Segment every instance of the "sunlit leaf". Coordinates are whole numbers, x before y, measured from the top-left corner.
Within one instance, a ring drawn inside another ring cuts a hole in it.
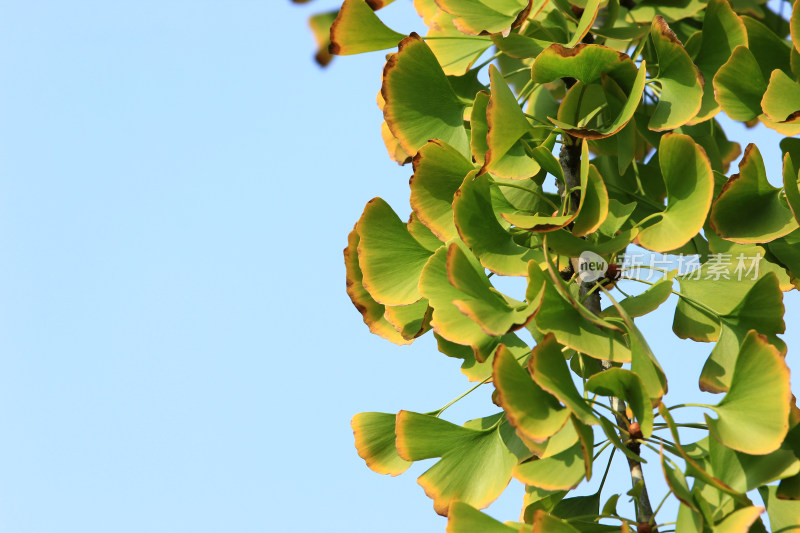
[[[591,427],[585,425],[573,418],[572,421],[580,438],[571,447],[564,451],[543,459],[534,459],[520,464],[515,467],[513,473],[514,477],[527,484],[549,490],[570,490],[579,484],[582,480],[591,478],[593,439]]]
[[[451,505],[448,520],[446,533],[518,533],[518,528],[506,525],[477,510],[473,507],[463,502],[455,502]]]
[[[501,346],[495,355],[493,369],[493,382],[498,392],[496,400],[503,408],[510,423],[516,428],[518,433],[525,439],[537,442],[543,442],[557,433],[568,420],[570,411],[562,407],[556,398],[545,391],[532,380],[527,370],[521,367],[507,347]]]
[[[784,533],[800,533],[800,502],[783,500],[777,495],[777,487],[773,486],[759,488],[759,492],[764,502],[769,518],[772,530]]]
[[[332,55],[329,49],[330,45],[330,34],[331,26],[337,17],[339,11],[329,11],[331,12],[320,13],[313,16],[309,19],[309,25],[311,29],[317,45],[317,51],[315,55],[315,59],[318,64],[323,67],[327,66],[332,60]]]
[[[512,470],[517,463],[517,457],[507,447],[501,435],[501,421],[487,429],[472,429],[459,426],[433,416],[406,411],[397,414],[396,429],[396,445],[399,456],[408,461],[436,458],[442,458],[417,480],[428,496],[434,500],[434,509],[439,515],[447,516],[450,506],[458,500],[479,509],[487,506],[499,496],[510,480]]]
[[[651,436],[653,428],[653,413],[650,399],[644,384],[639,376],[628,370],[620,368],[610,368],[591,377],[586,383],[586,389],[602,396],[613,396],[625,400],[631,409],[640,425],[642,433],[646,438]]]
[[[776,450],[781,444],[788,430],[788,419],[791,395],[789,381],[789,370],[781,354],[761,336],[752,331],[744,340],[737,358],[729,390],[721,402],[714,409],[719,419],[706,418],[711,434],[728,447],[748,454],[765,454]]]
[[[749,144],[739,165],[739,173],[731,177],[725,184],[720,195],[712,206],[710,221],[713,229],[723,238],[738,243],[749,243],[768,242],[788,234],[798,228],[798,223],[785,201],[781,198],[780,189],[774,187],[768,182],[763,160],[759,151],[755,144]]]
[[[481,55],[492,45],[492,41],[487,37],[475,37],[469,40],[455,25],[453,16],[440,9],[430,22],[426,38],[431,37],[426,42],[436,56],[446,75],[463,75]]]
[[[541,0],[495,0],[491,3],[478,0],[437,0],[437,4],[444,10],[454,16],[454,24],[463,34],[478,35],[500,33],[506,34],[509,30],[522,24],[530,13],[534,3],[541,4]]]
[[[686,18],[692,17],[701,11],[706,4],[703,0],[644,0],[641,2],[637,2],[634,7],[629,13],[635,22],[640,23],[648,24],[658,15],[662,16],[667,22],[671,22]]]
[[[368,203],[356,227],[360,238],[358,245],[359,264],[363,274],[362,283],[373,298],[379,303],[386,305],[404,305],[416,302],[421,296],[417,286],[422,269],[432,253],[414,239],[407,227],[399,218],[388,204],[380,198],[375,198]]]
[[[704,84],[702,76],[678,38],[661,15],[654,18],[650,34],[653,42],[658,60],[658,79],[661,86],[661,95],[648,124],[649,128],[656,131],[663,131],[673,129],[690,121],[700,110]]]
[[[392,30],[384,24],[365,0],[345,0],[339,11],[338,15],[331,28],[331,43],[330,52],[337,55],[349,55],[393,48],[406,36]]]
[[[662,137],[658,152],[659,162],[667,192],[667,205],[659,220],[641,230],[636,240],[637,244],[654,251],[663,252],[675,249],[689,242],[701,229],[705,221],[713,197],[714,181],[710,163],[703,149],[696,144],[689,136],[680,134],[667,134]]]
[[[714,533],[748,533],[753,524],[764,511],[763,507],[753,507],[740,509],[732,513],[723,520],[715,525],[713,528]]]
[[[434,140],[423,146],[413,160],[414,172],[409,183],[411,194],[410,205],[419,218],[439,239],[446,241],[458,236],[453,220],[453,200],[456,192],[463,182],[465,177],[475,167],[462,154],[442,141]]]
[[[786,123],[793,124],[800,123],[800,85],[788,76],[784,71],[776,69],[772,73],[769,79],[766,91],[763,95],[761,102],[761,107],[768,118],[772,121],[779,123]]]
[[[400,43],[398,52],[390,56],[384,69],[382,91],[385,104],[383,112],[388,127],[407,153],[414,154],[431,139],[440,139],[465,155],[469,155],[469,139],[463,124],[464,105],[454,91],[432,51],[418,35],[412,34]]]
[[[758,62],[750,50],[745,46],[740,45],[735,48],[730,58],[719,69],[714,77],[713,82],[717,101],[728,116],[734,120],[747,121],[755,119],[762,113],[761,102],[767,87],[767,83],[761,73]]]
[[[366,463],[369,468],[380,474],[398,475],[406,471],[412,463],[403,459],[398,455],[395,445],[395,414],[371,412],[357,413],[351,421],[355,439],[355,445],[359,455]]]

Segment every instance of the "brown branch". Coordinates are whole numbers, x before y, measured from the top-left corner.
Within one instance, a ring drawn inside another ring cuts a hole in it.
[[[559,191],[563,199],[567,191],[573,190],[571,200],[569,205],[578,206],[581,193],[573,189],[580,186],[580,172],[581,146],[579,140],[569,135],[564,135],[562,147],[559,154],[559,161],[563,171],[565,180],[564,184],[558,183]],[[642,470],[641,463],[628,457],[629,468],[633,488],[641,481],[642,489],[638,499],[637,511],[638,533],[657,533],[657,529],[650,523],[654,517]],[[620,436],[630,450],[639,456],[640,452],[640,444],[635,440],[636,433],[641,438],[637,423],[632,425],[626,414],[625,402],[619,398],[611,397],[611,408],[617,413],[616,417],[617,425],[622,428],[630,428],[627,436],[620,432]],[[601,311],[600,291],[591,292],[597,282],[580,283],[580,296],[588,310],[599,316]],[[603,370],[609,369],[612,365],[610,361],[602,361]],[[577,267],[573,257],[571,267]]]

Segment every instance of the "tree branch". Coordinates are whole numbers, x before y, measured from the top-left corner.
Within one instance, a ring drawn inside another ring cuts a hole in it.
[[[563,201],[566,191],[573,190],[570,205],[575,206],[579,205],[580,195],[575,189],[580,186],[580,172],[581,146],[578,139],[565,135],[559,155],[559,161],[563,171],[565,180],[564,184],[559,183],[558,187]],[[657,533],[657,529],[650,524],[653,519],[653,512],[646,486],[641,465],[638,461],[628,458],[631,480],[634,488],[640,481],[642,489],[638,499],[637,511],[638,533]],[[623,441],[627,441],[627,447],[637,455],[640,455],[640,445],[635,439],[635,434],[640,432],[636,423],[632,425],[626,414],[625,402],[618,398],[611,397],[611,407],[618,413],[616,417],[617,425],[623,428],[629,428],[629,435],[619,434]],[[580,296],[587,309],[596,315],[600,315],[601,309],[600,291],[590,292],[594,286],[596,282],[583,282],[580,287]],[[602,361],[602,368],[606,370],[612,367],[611,361]],[[577,269],[576,258],[572,258],[571,268]]]

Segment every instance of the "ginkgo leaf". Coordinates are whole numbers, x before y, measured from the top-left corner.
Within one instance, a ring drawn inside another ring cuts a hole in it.
[[[453,220],[453,210],[452,206],[455,194],[467,174],[475,168],[462,154],[442,141],[434,140],[423,146],[413,160],[414,173],[409,182],[411,194],[410,205],[421,221],[441,240],[447,241],[458,236]]]
[[[476,37],[468,40],[461,31],[454,25],[454,17],[445,11],[440,9],[432,19],[426,37],[426,42],[436,56],[446,75],[464,75],[476,60],[492,45],[492,41],[487,37]]]
[[[371,296],[379,303],[386,305],[404,305],[413,303],[421,298],[417,285],[422,270],[432,253],[417,241],[409,232],[407,227],[384,200],[376,198],[368,202],[356,226],[360,239],[358,246],[358,260],[363,275],[362,283]]]
[[[528,363],[528,369],[535,383],[559,400],[585,424],[597,424],[598,420],[590,406],[578,391],[573,382],[562,352],[562,346],[556,341],[556,337],[550,332],[534,349]]]
[[[317,45],[317,51],[315,55],[315,59],[318,64],[323,67],[327,66],[331,61],[333,57],[329,49],[330,45],[330,34],[331,26],[337,17],[339,11],[329,11],[331,12],[320,13],[310,17],[309,24]]]
[[[471,35],[481,35],[499,33],[507,33],[510,29],[518,26],[523,23],[530,13],[534,3],[541,4],[541,0],[495,0],[490,3],[479,0],[437,0],[437,5],[447,12],[454,16],[454,24],[461,32]]]
[[[757,455],[770,453],[780,446],[788,430],[788,420],[791,395],[789,380],[789,370],[781,354],[761,335],[751,331],[743,342],[737,358],[729,390],[721,402],[713,407],[718,419],[706,418],[711,434],[727,447],[746,453]]]
[[[567,522],[549,514],[542,510],[538,510],[534,516],[532,533],[580,533],[580,531]]]
[[[800,170],[789,153],[784,155],[783,168],[783,179],[784,189],[786,196],[787,203],[796,220],[800,223]]]
[[[658,221],[642,229],[636,239],[636,243],[645,248],[659,252],[665,252],[678,248],[691,240],[702,228],[712,201],[714,189],[714,181],[711,166],[704,150],[687,135],[677,134],[667,134],[662,137],[658,152],[658,158],[667,192],[667,205]]]
[[[412,340],[422,335],[430,329],[429,323],[432,309],[429,306],[427,300],[422,299],[412,304],[400,306],[386,306],[384,313],[384,317],[400,334],[403,339]]]
[[[666,2],[663,0],[644,0],[641,2],[637,2],[630,11],[630,15],[635,22],[642,24],[648,24],[657,16],[661,16],[668,22],[672,22],[692,17],[701,11],[706,5],[705,0],[673,0]]]
[[[661,279],[642,293],[638,295],[631,296],[620,301],[619,305],[623,308],[626,313],[632,317],[638,317],[646,315],[655,310],[668,299],[672,292],[673,282],[671,277]],[[610,306],[602,311],[602,316],[609,316],[607,317],[619,316],[619,312],[615,306]]]
[[[349,55],[393,48],[407,36],[392,30],[384,24],[365,0],[345,0],[339,11],[337,18],[332,24],[330,33],[331,41],[330,52],[337,55]]]
[[[581,15],[575,32],[570,40],[565,46],[568,48],[572,48],[582,41],[582,40],[590,30],[596,19],[601,5],[601,0],[587,0],[585,6]]]
[[[591,428],[572,417],[572,421],[580,438],[567,450],[543,459],[535,459],[521,463],[513,469],[514,477],[527,484],[549,490],[570,490],[578,485],[582,480],[591,478],[593,435]]]
[[[541,309],[536,318],[536,328],[543,333],[553,333],[558,342],[575,350],[600,360],[606,360],[623,363],[631,361],[631,352],[624,340],[621,332],[603,329],[582,315],[580,311],[574,307],[557,292],[551,281],[547,280],[547,285]],[[546,279],[545,274],[539,269],[538,265],[532,264],[529,273],[529,283],[534,287],[540,287],[542,281]]]
[[[532,249],[518,244],[511,235],[499,222],[494,211],[491,192],[492,178],[487,174],[476,176],[477,170],[467,175],[455,196],[453,204],[454,222],[461,238],[471,249],[485,267],[498,274],[513,276],[521,276],[526,274],[529,260],[542,260],[541,248]]]
[[[581,237],[595,232],[605,220],[608,215],[609,207],[609,200],[608,193],[602,178],[594,165],[590,165],[586,189],[580,204],[580,208],[573,222],[572,230],[572,234],[576,236]]]
[[[570,411],[562,407],[556,398],[544,390],[532,380],[527,370],[520,366],[510,351],[502,345],[495,355],[493,367],[493,383],[497,390],[496,401],[504,410],[509,423],[514,426],[521,438],[542,443],[560,431],[569,418]]]
[[[399,51],[388,58],[383,74],[382,95],[385,102],[383,113],[388,127],[406,152],[413,155],[431,139],[440,139],[465,155],[469,155],[469,139],[463,123],[464,105],[454,91],[432,51],[417,34],[413,33],[399,43]]]
[[[614,396],[626,401],[640,425],[643,437],[650,437],[653,429],[653,411],[647,389],[639,376],[628,370],[620,368],[611,368],[593,376],[587,381],[585,386],[587,390],[605,396]]]
[[[446,533],[518,533],[518,528],[506,525],[479,511],[473,507],[463,502],[454,502],[450,508],[446,530]]]
[[[519,179],[529,178],[541,170],[539,164],[527,154],[523,137],[532,132],[532,127],[518,103],[515,96],[506,83],[498,69],[492,65],[489,69],[491,84],[491,94],[487,109],[487,121],[488,127],[487,144],[488,148],[485,155],[485,160],[481,173],[490,172],[500,177]]]
[[[662,470],[668,486],[678,500],[683,504],[698,512],[698,510],[683,472],[668,465],[664,455],[663,445],[660,452]]]
[[[486,91],[480,91],[476,96],[474,100],[470,116],[470,149],[473,161],[481,165],[484,165],[486,153],[488,149],[487,137],[488,133],[487,110],[490,97]]]
[[[764,511],[763,507],[750,506],[735,511],[726,517],[720,522],[714,525],[713,530],[714,533],[748,533],[750,528]]]
[[[370,469],[380,474],[387,474],[396,476],[406,471],[412,463],[403,459],[398,455],[395,443],[395,428],[396,414],[369,412],[355,414],[351,422],[354,434],[356,448],[360,457],[364,460]]]
[[[800,52],[800,9],[793,5],[792,13],[790,19],[790,30],[791,40],[793,44],[796,51]]]
[[[788,76],[784,71],[777,69],[772,72],[766,90],[761,101],[761,107],[768,118],[773,122],[795,124],[800,123],[800,85]]]
[[[715,94],[717,101],[728,116],[734,120],[747,121],[757,118],[762,112],[761,102],[767,87],[767,83],[761,73],[758,62],[750,50],[745,46],[740,45],[735,48],[731,56],[718,70],[713,80]]]
[[[700,110],[697,115],[690,123],[696,124],[705,121],[717,114],[720,108],[715,98],[714,87],[711,82],[719,69],[731,56],[734,49],[738,46],[748,44],[746,29],[741,19],[733,10],[727,0],[709,0],[706,8],[701,31],[697,33],[700,40],[700,47],[694,58],[694,62],[701,72],[706,81]]]
[[[544,295],[543,289],[533,295],[531,301],[524,303],[515,301],[501,294],[493,288],[481,265],[474,256],[462,247],[452,243],[448,248],[446,266],[448,280],[453,287],[461,292],[460,296],[452,301],[456,308],[479,325],[487,335],[499,336],[520,328],[528,322],[539,309]]]
[[[658,80],[661,86],[661,95],[648,124],[649,129],[656,131],[670,130],[690,121],[700,110],[703,92],[704,81],[702,76],[681,43],[664,18],[659,15],[654,18],[650,33],[658,59]]]
[[[371,332],[399,345],[409,344],[411,340],[403,337],[385,317],[385,306],[376,302],[364,287],[362,282],[363,276],[359,264],[357,249],[360,239],[355,227],[348,236],[348,244],[344,251],[346,272],[347,292],[353,304],[362,315],[364,323],[368,326]]]
[[[788,234],[798,228],[798,223],[785,201],[781,198],[780,189],[772,186],[767,179],[763,160],[759,151],[755,144],[749,144],[739,165],[739,173],[731,177],[725,184],[719,196],[712,206],[710,220],[712,229],[723,238],[738,243],[759,243],[768,242]],[[741,213],[747,213],[746,217]]]
[[[759,487],[759,492],[765,505],[769,517],[770,525],[773,531],[778,531],[782,533],[800,533],[800,502],[783,500],[779,498],[778,489],[774,486]]]
[[[459,426],[433,416],[406,411],[399,411],[396,421],[396,445],[399,456],[408,461],[415,461],[434,458],[442,458],[417,479],[428,496],[434,500],[434,509],[439,515],[447,516],[452,504],[459,501],[480,509],[486,507],[501,494],[511,479],[512,470],[517,463],[517,457],[507,446],[501,434],[502,420],[487,429],[475,429]]]

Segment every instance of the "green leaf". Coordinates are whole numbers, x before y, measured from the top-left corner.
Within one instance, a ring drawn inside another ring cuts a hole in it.
[[[641,294],[629,297],[620,301],[619,303],[626,313],[632,317],[638,317],[646,315],[655,310],[668,299],[672,292],[673,283],[672,278],[662,278]],[[616,317],[620,316],[619,312],[614,306],[610,306],[602,311],[602,316],[609,317]]]
[[[789,153],[784,156],[783,169],[783,183],[787,202],[796,220],[800,223],[800,170]]]
[[[683,504],[696,511],[698,510],[695,503],[684,474],[678,469],[674,469],[668,465],[664,455],[662,446],[660,453],[662,469],[668,486],[678,500]]]
[[[764,507],[757,507],[753,506],[740,509],[730,514],[723,520],[714,526],[713,533],[748,533],[750,528],[764,511]]]
[[[751,329],[767,337],[770,343],[785,353],[785,346],[776,334],[785,332],[785,324],[783,319],[784,307],[777,277],[768,273],[756,282],[734,309],[720,316],[721,332],[718,342],[712,351],[702,370],[700,378],[700,389],[710,392],[726,392],[730,385],[740,346]]]
[[[403,459],[398,455],[395,445],[395,414],[372,412],[363,412],[355,415],[351,422],[355,439],[355,445],[359,455],[364,460],[370,469],[380,474],[387,474],[396,476],[406,471],[412,463]]]
[[[573,47],[566,47],[555,42],[538,55],[532,66],[532,79],[538,83],[548,83],[564,77],[572,77],[587,85],[600,82],[603,75],[611,76],[625,91],[630,91],[636,85],[637,68],[629,56],[605,46],[581,43]]]
[[[702,0],[644,0],[635,4],[634,8],[630,10],[630,15],[634,21],[640,24],[648,24],[658,15],[662,16],[667,22],[672,22],[687,18],[692,17],[701,11],[705,7],[706,2]]]
[[[519,464],[514,468],[513,475],[524,483],[548,490],[570,490],[578,485],[584,478],[591,479],[593,436],[591,428],[572,418],[573,423],[579,436],[578,441],[565,451],[559,453],[543,459],[535,459]]]
[[[331,27],[331,53],[338,55],[350,55],[393,48],[406,36],[387,27],[364,0],[345,0],[336,19]]]
[[[480,91],[476,96],[474,100],[470,118],[470,125],[471,129],[470,136],[470,148],[473,160],[482,166],[485,161],[485,155],[488,149],[487,137],[488,133],[487,111],[490,95],[484,91]]]
[[[506,525],[477,510],[468,504],[461,502],[455,502],[451,505],[448,518],[447,533],[518,533],[518,528]]]
[[[515,96],[504,80],[498,69],[491,64],[489,71],[491,83],[491,95],[488,103],[487,112],[488,133],[487,138],[488,149],[485,155],[485,160],[481,173],[490,172],[500,177],[518,179],[529,178],[541,170],[539,164],[527,154],[523,138],[533,130],[517,101]]]
[[[583,251],[591,251],[602,256],[608,256],[625,249],[634,239],[638,233],[637,229],[623,230],[620,234],[610,238],[600,238],[596,243],[576,236],[565,229],[560,229],[547,234],[547,244],[550,249],[560,255],[570,257],[578,257]]]
[[[593,376],[587,381],[585,386],[587,390],[605,396],[613,396],[626,401],[640,424],[641,430],[644,437],[650,437],[653,429],[653,414],[650,399],[645,386],[640,377],[631,371],[620,368],[611,368]]]
[[[429,415],[400,410],[397,416],[396,427],[396,443],[398,454],[408,462],[434,458],[442,459],[425,472],[417,481],[434,501],[434,509],[439,515],[447,516],[452,504],[458,500],[479,509],[487,506],[501,494],[510,480],[512,471],[518,459],[507,447],[501,435],[501,422],[487,429],[478,430],[462,427]]]
[[[323,67],[327,66],[332,60],[332,55],[329,49],[330,45],[330,34],[331,26],[338,15],[338,11],[330,11],[328,12],[320,13],[310,17],[309,24],[317,46],[317,51],[315,55],[315,59],[318,64]]]
[[[559,400],[585,424],[599,424],[598,420],[591,408],[578,391],[573,382],[563,354],[561,345],[557,342],[553,333],[549,334],[534,348],[528,363],[528,368],[534,382]]]
[[[558,342],[568,347],[597,359],[623,363],[631,361],[631,353],[620,332],[616,331],[603,329],[582,315],[580,311],[563,298],[552,284],[548,281],[542,306],[536,318],[535,324],[537,329],[544,333],[553,333]],[[532,265],[529,275],[529,281],[534,287],[538,287],[540,282],[545,279],[545,275],[536,265]]]
[[[454,221],[462,240],[467,244],[485,267],[499,275],[522,276],[526,274],[529,260],[541,260],[542,254],[541,249],[532,249],[521,245],[514,241],[511,234],[498,222],[492,203],[491,187],[492,179],[487,173],[476,177],[477,171],[468,174],[456,194],[453,205]]]
[[[379,198],[375,198],[366,205],[363,213],[356,226],[360,239],[358,246],[358,258],[363,275],[362,282],[364,287],[377,302],[386,305],[404,305],[413,303],[421,298],[417,285],[422,270],[431,255],[431,251],[422,246],[409,232],[407,226],[403,223],[386,202]]]
[[[453,221],[453,211],[452,206],[455,194],[466,176],[475,167],[462,154],[442,141],[434,140],[423,146],[413,160],[414,173],[409,183],[411,194],[410,203],[412,208],[422,222],[443,242],[459,236]]]
[[[772,28],[765,25],[766,21],[762,22],[745,15],[742,19],[746,27],[748,38],[748,48],[756,59],[761,70],[763,79],[767,80],[775,69],[780,69],[788,73],[792,72],[791,67],[790,52],[792,48],[791,43],[779,37]]]
[[[688,136],[680,134],[667,134],[662,137],[659,147],[658,157],[667,193],[667,205],[660,220],[641,230],[635,242],[643,247],[658,252],[665,252],[678,248],[691,240],[702,228],[712,201],[714,189],[714,181],[710,163],[703,149]]]
[[[712,229],[723,238],[738,243],[751,243],[768,242],[788,234],[798,228],[798,223],[791,211],[781,197],[780,189],[774,187],[768,182],[762,157],[755,144],[749,144],[739,165],[739,173],[731,177],[726,183],[712,207],[710,220]]]
[[[800,9],[794,8],[794,5],[792,11],[790,22],[790,30],[791,40],[794,45],[796,51],[800,52]]]
[[[528,372],[520,366],[510,351],[502,345],[495,355],[493,367],[493,383],[497,390],[496,401],[504,410],[509,423],[514,426],[522,438],[536,442],[544,442],[562,429],[569,418],[570,411],[563,408],[555,397],[545,391],[532,380]]]
[[[487,37],[476,37],[469,39],[454,25],[454,17],[440,9],[431,22],[426,38],[431,37],[426,42],[437,58],[445,74],[452,75],[464,75],[476,60],[492,45],[492,41]]]
[[[555,516],[548,514],[542,510],[538,510],[534,516],[532,533],[581,533],[581,531],[572,526],[566,521],[560,519]]]
[[[796,501],[788,501],[779,499],[777,494],[778,488],[773,486],[759,488],[759,492],[764,502],[769,517],[770,525],[773,531],[784,533],[800,533],[800,502]]]
[[[734,120],[743,121],[750,121],[762,114],[761,102],[768,85],[761,73],[758,61],[747,47],[741,45],[736,47],[728,61],[721,66],[713,80],[716,99],[728,116]]]
[[[359,264],[357,249],[360,240],[357,229],[353,228],[348,237],[348,244],[344,251],[346,272],[347,292],[353,304],[362,315],[364,323],[368,326],[371,332],[399,345],[409,344],[412,340],[404,338],[384,316],[386,308],[374,300],[364,287],[362,282],[363,276]]]
[[[385,308],[384,317],[405,340],[412,340],[420,336],[430,329],[429,323],[431,310],[426,299],[422,299],[412,304],[401,306],[390,306]]]
[[[749,454],[767,454],[777,449],[781,444],[788,430],[788,422],[791,394],[789,382],[789,370],[781,354],[761,335],[751,331],[744,340],[737,358],[730,387],[724,398],[714,409],[718,416],[716,420],[706,417],[711,434],[727,447]]]
[[[775,69],[772,73],[769,79],[768,85],[761,101],[761,105],[767,117],[772,121],[780,123],[787,123],[794,124],[800,122],[800,85],[788,76],[784,71]]]
[[[716,477],[740,493],[745,493],[763,485],[797,474],[800,469],[800,462],[792,449],[792,443],[785,442],[776,450],[766,455],[751,455],[735,451],[725,446],[714,439],[707,437],[696,444],[698,448],[707,450],[708,454],[703,461],[708,470]]]
[[[572,48],[582,41],[582,40],[590,30],[596,19],[601,5],[601,0],[587,0],[579,21],[575,32],[570,40],[565,46],[568,48]]]
[[[656,131],[671,130],[690,121],[700,110],[704,84],[702,76],[674,32],[670,28],[663,17],[655,16],[650,33],[658,60],[658,79],[661,86],[661,95],[648,124],[649,129]]]
[[[469,139],[463,124],[464,105],[457,96],[430,48],[417,34],[413,33],[400,43],[398,52],[390,56],[384,69],[382,89],[382,96],[385,101],[383,112],[387,125],[406,153],[413,155],[431,139],[441,139],[466,156],[469,152]]]
[[[469,251],[455,244],[451,244],[448,248],[446,265],[448,279],[453,287],[462,293],[459,298],[452,300],[453,305],[460,311],[478,324],[487,335],[499,336],[520,328],[526,324],[538,310],[543,298],[543,290],[538,291],[529,303],[524,304],[504,296],[493,288],[481,265]]]
[[[609,205],[609,197],[604,183],[602,177],[594,166],[590,164],[587,185],[579,206],[580,208],[573,222],[572,230],[572,234],[576,236],[581,237],[595,232],[605,220],[608,215]]]
[[[713,79],[719,69],[730,57],[737,46],[748,44],[746,29],[741,19],[732,9],[726,0],[709,0],[703,20],[700,46],[697,54],[694,58],[695,65],[699,68],[706,82],[700,111],[691,123],[700,123],[718,114],[719,108],[714,96],[714,84],[707,82]]]
[[[511,29],[520,25],[525,21],[533,6],[535,0],[495,0],[490,3],[479,0],[437,0],[437,5],[444,10],[454,16],[454,24],[462,33],[472,35],[480,35],[500,33],[507,34]],[[542,4],[541,0],[536,0],[537,5]]]

